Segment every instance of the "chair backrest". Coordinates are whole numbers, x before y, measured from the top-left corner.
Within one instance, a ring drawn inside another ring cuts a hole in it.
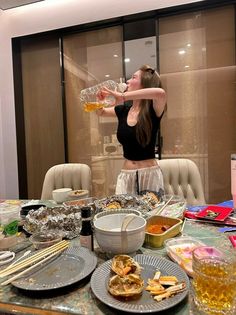
[[[64,188],[62,187],[68,188],[72,188],[72,190],[81,189],[85,189],[91,192],[91,170],[89,166],[85,164],[75,163],[68,163],[56,165],[50,168],[47,172],[44,179],[41,197],[42,200],[48,200],[52,199],[52,191],[55,189]]]
[[[158,162],[163,174],[165,194],[174,194],[183,196],[189,205],[203,205],[206,203],[205,200],[203,187],[201,178],[199,170],[196,164],[192,160],[186,159],[165,159],[157,161]]]

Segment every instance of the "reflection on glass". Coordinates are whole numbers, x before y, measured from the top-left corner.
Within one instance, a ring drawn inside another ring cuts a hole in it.
[[[85,113],[80,103],[80,91],[87,88],[108,80],[113,80],[119,83],[120,78],[123,77],[122,66],[122,31],[121,27],[112,27],[110,28],[66,36],[63,41],[64,56],[65,76],[66,111],[67,117],[68,151],[69,161],[88,164],[92,168],[93,188],[92,186],[93,195],[97,197],[109,194],[109,189],[112,190],[116,180],[116,174],[113,174],[114,168],[109,161],[118,149],[114,152],[114,148],[108,148],[109,143],[104,144],[104,138],[116,133],[116,122],[114,118],[110,119],[104,118],[103,120],[94,113]],[[115,149],[119,145],[114,141]]]
[[[162,125],[162,134],[164,139],[163,158],[189,158],[195,161],[199,167],[204,185],[205,196],[209,203],[219,202],[230,199],[230,180],[228,172],[223,166],[229,165],[231,151],[236,145],[232,137],[236,125],[230,117],[236,117],[236,110],[235,105],[236,99],[234,82],[235,78],[235,33],[234,8],[228,7],[194,13],[184,14],[172,17],[161,18],[159,22],[160,73],[164,87],[167,91],[168,98],[167,111],[163,118]],[[220,20],[220,25],[216,22]]]
[[[126,78],[129,79],[135,71],[136,72],[143,64],[147,64],[154,68],[156,68],[156,39],[155,35],[150,37],[141,38],[125,41],[125,66]],[[129,60],[129,62],[126,61]]]

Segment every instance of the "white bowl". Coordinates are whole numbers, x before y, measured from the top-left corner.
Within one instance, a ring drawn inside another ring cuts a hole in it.
[[[141,216],[141,212],[135,209],[124,208],[122,209],[115,209],[107,210],[100,212],[95,215],[93,219],[96,220],[101,217],[108,215],[115,214],[132,214],[130,213],[137,215],[137,216]]]
[[[70,188],[62,188],[54,190],[53,189],[52,194],[53,200],[57,202],[58,203],[62,203],[68,200],[69,196],[68,198],[68,193],[72,191],[72,189]]]
[[[126,231],[121,231],[121,228],[124,218],[128,215],[124,213],[116,214],[106,215],[101,217],[94,220],[94,227],[95,235],[97,242],[100,247],[105,253],[109,255],[122,254],[130,254],[136,252],[143,245],[145,237],[145,233],[146,221],[143,217],[134,215],[136,216],[127,227]]]

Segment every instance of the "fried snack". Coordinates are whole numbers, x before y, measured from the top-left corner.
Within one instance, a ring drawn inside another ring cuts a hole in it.
[[[178,283],[178,279],[174,276],[161,276],[160,270],[159,272],[158,270],[155,274],[153,279],[148,279],[148,286],[144,289],[148,291],[149,291],[156,301],[160,301],[185,290],[186,286],[185,282]]]
[[[107,210],[112,209],[117,209],[121,208],[121,204],[119,202],[115,201],[108,203],[106,207],[106,209],[109,209]]]
[[[160,284],[165,285],[176,285],[178,283],[178,279],[174,276],[160,276],[159,280]]]

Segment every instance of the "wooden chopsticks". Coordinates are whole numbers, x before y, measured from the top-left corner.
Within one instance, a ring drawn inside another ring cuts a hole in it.
[[[175,196],[172,195],[162,207],[156,211],[155,215],[161,214],[162,210],[163,211],[173,198]]]
[[[28,268],[11,278],[1,283],[1,285],[5,285],[11,282],[27,272],[31,270],[37,266],[45,262],[56,255],[60,253],[64,250],[69,246],[69,242],[64,240],[60,242],[47,248],[21,261],[20,262],[8,267],[1,271],[0,272],[0,276],[1,278],[12,274],[19,271],[24,268],[29,266],[32,265],[32,266]]]

